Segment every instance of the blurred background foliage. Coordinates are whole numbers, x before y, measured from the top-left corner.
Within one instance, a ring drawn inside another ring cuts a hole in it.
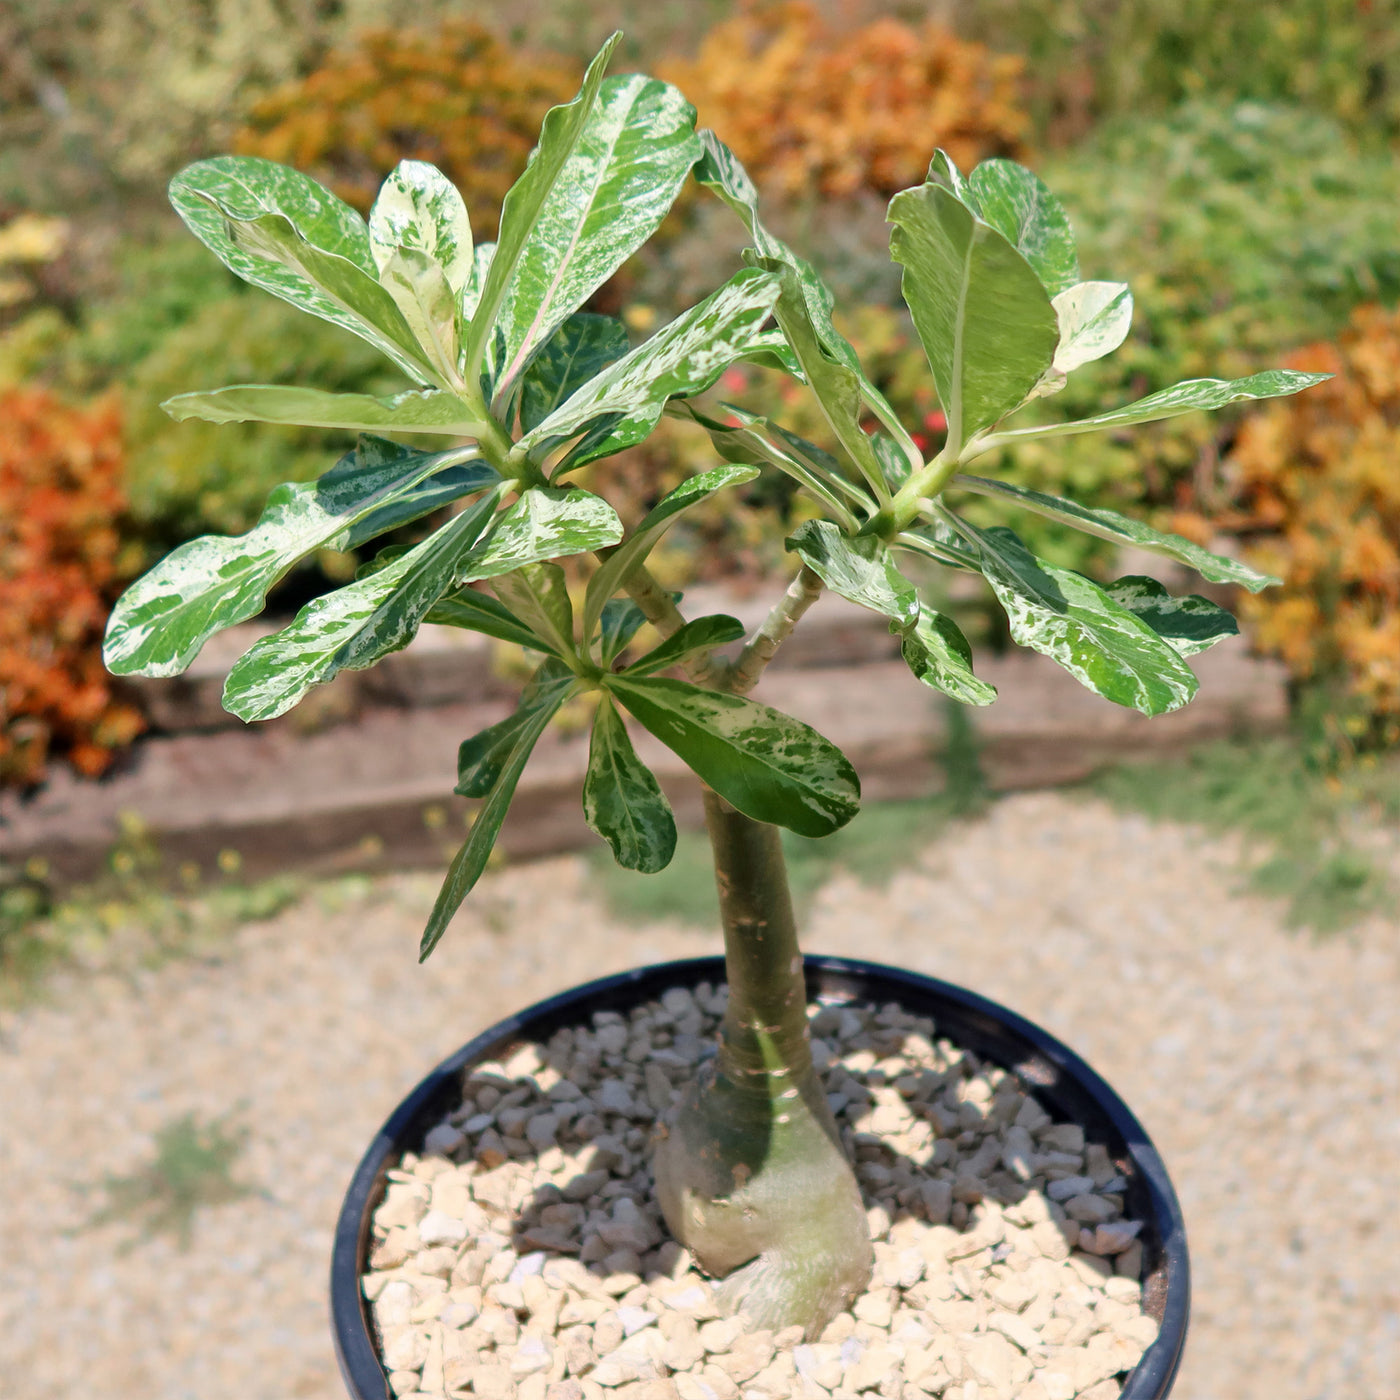
[[[140,721],[94,691],[102,613],[121,580],[184,538],[248,529],[273,485],[323,472],[345,446],[336,434],[254,425],[172,424],[157,404],[181,390],[252,380],[388,393],[402,380],[358,340],[237,284],[181,227],[163,199],[167,179],[189,160],[234,149],[285,160],[318,176],[363,210],[394,162],[408,155],[439,163],[465,190],[479,235],[490,237],[501,195],[522,167],[543,110],[571,94],[584,61],[610,27],[624,27],[623,61],[676,80],[756,173],[775,229],[818,257],[873,375],[927,449],[936,451],[944,422],[888,256],[884,204],[944,144],[964,167],[995,153],[1026,160],[1064,200],[1079,234],[1084,276],[1129,281],[1138,307],[1128,344],[1033,411],[1066,418],[1197,375],[1238,376],[1282,361],[1336,370],[1332,386],[1253,413],[1179,419],[1136,432],[1026,445],[985,465],[990,474],[1150,517],[1266,563],[1288,582],[1245,605],[1253,643],[1289,663],[1303,709],[1328,715],[1337,748],[1400,740],[1400,609],[1396,445],[1400,278],[1400,0],[1044,0],[935,0],[931,3],[523,0],[509,9],[449,0],[11,0],[0,12],[0,395],[14,409],[2,461],[10,502],[42,487],[65,501],[44,538],[0,544],[0,587],[13,602],[0,650],[0,781],[33,783],[56,752],[94,773]],[[689,192],[656,238],[599,295],[596,307],[623,315],[636,340],[733,271],[743,240],[736,220]],[[658,564],[665,578],[755,581],[785,567],[783,537],[809,508],[768,472],[674,534]],[[647,445],[591,469],[590,483],[633,513],[712,457],[703,435],[669,419]],[[716,392],[822,443],[824,425],[801,388],[756,368],[731,372]],[[1092,573],[1115,569],[1108,547],[1021,515],[1015,522],[1048,557]],[[345,576],[356,560],[334,556],[290,579],[273,605],[285,610]],[[63,681],[19,685],[12,677],[43,654]],[[60,620],[51,602],[68,588],[77,603]],[[981,500],[967,508],[985,523],[1002,518]]]

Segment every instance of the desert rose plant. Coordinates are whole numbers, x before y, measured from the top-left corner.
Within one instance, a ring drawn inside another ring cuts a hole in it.
[[[428,920],[420,955],[429,955],[483,871],[530,752],[571,697],[597,696],[582,807],[623,867],[655,873],[672,859],[677,828],[659,784],[634,751],[622,711],[679,755],[701,780],[720,896],[730,995],[719,1049],[668,1123],[654,1156],[658,1191],[670,1229],[761,1326],[819,1329],[867,1284],[872,1252],[860,1195],[810,1056],[802,971],[778,828],[819,838],[849,822],[859,807],[859,779],[842,752],[807,725],[747,697],[767,663],[824,587],[887,618],[914,678],[968,705],[993,701],[956,624],[930,606],[900,568],[910,553],[988,579],[1019,643],[1048,655],[1105,698],[1154,716],[1186,704],[1197,687],[1186,658],[1237,630],[1230,615],[1202,597],[1173,597],[1147,577],[1102,585],[1034,557],[1010,529],[973,527],[954,508],[959,494],[978,493],[1191,565],[1210,580],[1257,589],[1271,581],[1238,563],[1115,514],[965,473],[974,458],[1013,439],[1105,430],[1301,389],[1320,376],[1276,371],[1233,382],[1198,379],[1082,421],[1017,429],[1007,417],[1123,341],[1132,311],[1126,286],[1080,280],[1071,230],[1060,205],[1027,169],[995,159],[964,176],[939,152],[924,183],[891,200],[892,252],[949,426],[945,446],[927,462],[832,322],[832,297],[814,268],[763,229],[749,178],[674,87],[641,75],[604,77],[614,38],[590,65],[576,99],[549,112],[527,169],[504,199],[497,243],[474,246],[462,195],[433,167],[406,161],[387,179],[367,220],[297,171],[251,157],[205,160],[176,176],[171,198],[190,229],[240,277],[369,340],[421,387],[386,399],[284,386],[238,386],[181,395],[165,405],[175,417],[292,423],[361,431],[356,446],[315,483],[279,486],[249,534],[184,544],[126,592],[111,620],[105,654],[112,671],[162,677],[183,671],[213,632],[255,615],[273,584],[311,551],[359,549],[388,531],[448,507],[447,520],[418,545],[382,549],[355,581],[315,600],[232,667],[223,702],[247,722],[283,714],[316,686],[405,646],[424,621],[461,627],[521,645],[538,663],[513,715],[461,744],[456,792],[482,802]],[[798,574],[752,637],[728,616],[686,617],[647,571],[647,555],[683,512],[712,493],[751,480],[764,467],[790,473],[823,509],[789,539]],[[753,242],[744,267],[710,296],[633,348],[621,322],[578,308],[652,234],[691,174],[745,221]],[[571,472],[642,441],[664,413],[687,415],[709,430],[720,462],[661,499],[629,535],[604,499],[569,484]],[[745,360],[785,368],[817,397],[838,452],[829,452],[735,406],[696,403],[730,365]],[[568,555],[595,561],[577,607],[557,560]],[[382,433],[439,434],[453,444],[435,453],[395,443]],[[648,621],[663,640],[639,656],[631,642]]]

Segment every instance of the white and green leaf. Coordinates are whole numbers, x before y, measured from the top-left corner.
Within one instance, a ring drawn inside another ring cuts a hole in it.
[[[606,366],[624,357],[630,351],[626,326],[615,317],[579,312],[570,316],[540,349],[524,373],[521,388],[520,414],[521,428],[527,432],[536,427]]]
[[[683,663],[695,654],[739,640],[746,633],[743,624],[736,618],[720,614],[712,614],[690,620],[655,647],[626,668],[622,674],[635,677],[656,674]]]
[[[434,368],[437,383],[456,387],[460,386],[459,360],[461,339],[460,298],[448,282],[445,271],[431,256],[416,248],[402,248],[395,251],[383,265],[380,272],[381,283],[390,294],[414,337],[425,359]]]
[[[643,873],[655,873],[666,867],[674,854],[677,836],[673,813],[654,775],[639,759],[610,695],[604,693],[595,714],[583,791],[584,814],[589,827],[608,843],[619,866]]]
[[[951,618],[923,604],[914,624],[901,631],[901,653],[913,675],[923,683],[946,694],[961,703],[980,706],[992,703],[997,695],[996,688],[974,675],[971,648],[961,630]]]
[[[1197,411],[1213,411],[1236,402],[1271,398],[1291,395],[1331,377],[1327,374],[1272,369],[1237,380],[1201,379],[1185,381],[1123,407],[1080,420],[1043,424],[989,434],[974,444],[972,455],[1024,440],[1058,437],[1132,426],[1139,423],[1161,420]]]
[[[360,431],[375,430],[428,433],[476,438],[486,426],[460,397],[440,390],[410,390],[386,398],[357,393],[337,393],[289,385],[236,385],[215,390],[184,393],[165,401],[161,406],[176,422],[193,418],[215,423],[251,421]]]
[[[1198,681],[1177,652],[1144,620],[1114,600],[1104,589],[1076,572],[1057,567],[1032,555],[1014,533],[1002,527],[982,530],[949,515],[956,528],[979,548],[983,572],[1007,615],[1013,641],[1050,657],[1088,688],[1121,705],[1152,715],[1173,711],[1188,702],[1196,692]]]
[[[339,671],[364,669],[382,657],[407,645],[435,603],[452,587],[459,566],[488,525],[499,499],[499,488],[385,566],[306,605],[289,626],[257,642],[232,668],[224,684],[223,707],[248,722],[273,718],[295,706],[312,687],[330,681]]]
[[[501,513],[468,559],[464,560],[456,581],[462,583],[496,577],[536,562],[601,549],[618,543],[624,529],[614,510],[600,497],[582,490],[538,487],[526,490],[507,510]]]
[[[1060,202],[1036,175],[1021,165],[1003,158],[993,158],[976,165],[965,185],[975,201],[973,212],[1001,233],[1026,258],[1052,299],[1080,281],[1075,241],[1070,222]]]
[[[1059,325],[1059,341],[1053,361],[1053,369],[1062,375],[1109,354],[1121,345],[1129,332],[1133,311],[1133,299],[1127,284],[1101,281],[1078,282],[1052,298]]]
[[[687,311],[623,358],[604,369],[518,441],[517,451],[537,455],[605,420],[608,434],[583,454],[571,455],[563,471],[640,442],[652,431],[670,397],[693,395],[710,387],[767,318],[780,290],[779,278],[755,269],[745,269],[699,304]]]
[[[554,649],[529,628],[503,604],[488,594],[465,585],[446,595],[437,602],[425,617],[424,622],[471,630],[533,650],[549,653]]]
[[[382,185],[367,221],[372,254],[381,275],[401,249],[417,251],[439,266],[454,294],[460,295],[471,280],[474,264],[473,240],[468,210],[458,188],[436,167],[421,161],[401,160]]]
[[[523,566],[511,572],[492,577],[491,586],[502,604],[563,658],[576,657],[572,606],[563,569],[555,563],[540,562]]]
[[[552,714],[560,707],[561,695],[577,683],[574,674],[557,659],[550,658],[537,669],[519,698],[516,709],[504,719],[466,740],[459,747],[457,764],[458,780],[453,792],[471,799],[486,798],[498,782],[521,732],[530,725],[541,710],[546,709]]]
[[[1207,649],[1225,638],[1239,634],[1238,623],[1230,612],[1200,595],[1173,596],[1158,580],[1143,576],[1125,576],[1105,586],[1105,592],[1118,604],[1138,616],[1181,655],[1188,656]]]
[[[1240,585],[1255,593],[1280,580],[1261,573],[1236,560],[1211,552],[1180,535],[1159,531],[1143,523],[1106,508],[1089,508],[1073,501],[999,481],[957,473],[950,482],[952,486],[1013,504],[1091,535],[1125,546],[1133,546],[1186,563],[1211,582]]]
[[[670,208],[702,150],[694,131],[695,110],[677,89],[654,78],[633,74],[604,80],[569,155],[558,172],[520,250],[499,322],[505,339],[499,384],[510,385],[544,341],[651,236]]]
[[[890,618],[899,632],[915,624],[920,612],[920,602],[914,585],[900,573],[883,541],[870,536],[848,537],[831,521],[812,520],[804,523],[786,539],[786,546],[817,574],[829,589],[845,599]]]
[[[125,591],[109,618],[103,658],[113,673],[168,677],[183,672],[212,634],[255,615],[263,607],[268,590],[299,561],[320,548],[346,550],[457,498],[499,482],[498,474],[466,449],[429,455],[369,436],[315,483],[288,483],[275,488],[256,526],[241,537],[202,537],[179,547]]]
[[[1056,312],[1035,270],[1004,235],[980,219],[946,187],[928,184],[896,194],[889,207],[892,257],[903,266],[902,288],[932,371],[948,423],[948,450],[957,451],[969,437],[991,426],[1026,399],[1052,364],[1059,333]]]
[[[606,676],[603,683],[650,732],[680,756],[702,780],[739,811],[757,821],[769,822],[812,837],[830,834],[848,822],[859,809],[859,780],[845,755],[808,725],[752,700],[661,677],[632,678],[625,675]]]

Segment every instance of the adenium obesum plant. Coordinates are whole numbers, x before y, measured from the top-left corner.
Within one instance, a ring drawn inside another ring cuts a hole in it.
[[[1126,286],[1081,280],[1064,211],[1028,170],[994,159],[965,177],[939,152],[924,183],[891,200],[892,252],[948,425],[944,447],[928,461],[832,323],[832,297],[815,270],[762,227],[751,181],[675,88],[641,75],[603,77],[615,37],[590,65],[577,98],[549,112],[529,166],[504,199],[497,243],[474,246],[462,196],[431,166],[405,161],[386,181],[367,220],[295,170],[250,157],[205,160],[175,177],[171,199],[191,230],[244,279],[366,338],[422,387],[387,399],[282,386],[238,386],[178,396],[165,406],[177,418],[282,422],[362,431],[356,446],[316,483],[279,486],[249,534],[186,543],[128,590],[110,621],[105,656],[113,671],[158,676],[181,672],[213,632],[256,614],[271,586],[312,550],[359,548],[394,527],[450,506],[448,519],[417,546],[382,550],[356,581],[316,600],[232,667],[223,702],[245,721],[278,716],[343,668],[362,668],[408,643],[423,621],[463,627],[518,644],[541,660],[513,715],[461,744],[456,792],[482,803],[433,909],[420,948],[426,958],[482,873],[530,751],[562,705],[587,691],[598,696],[583,796],[585,817],[625,868],[654,873],[671,860],[677,831],[664,794],[633,749],[621,710],[677,753],[702,781],[720,898],[731,997],[720,1046],[656,1146],[657,1187],[673,1234],[726,1283],[728,1298],[767,1326],[818,1329],[867,1284],[872,1252],[856,1183],[810,1059],[802,969],[778,828],[821,837],[857,814],[859,779],[842,752],[805,724],[746,697],[769,660],[824,587],[886,617],[914,677],[966,704],[989,704],[995,691],[974,674],[968,642],[900,571],[906,553],[985,576],[1006,610],[1015,641],[1047,654],[1104,697],[1153,715],[1182,706],[1197,688],[1186,657],[1237,630],[1231,616],[1202,597],[1175,598],[1146,577],[1102,585],[1034,557],[1010,529],[973,527],[948,499],[975,492],[1192,565],[1209,579],[1257,589],[1270,581],[1240,564],[1115,514],[964,473],[972,459],[1010,440],[1112,429],[1232,402],[1296,392],[1321,376],[1276,371],[1233,382],[1195,380],[1083,421],[1007,428],[1008,415],[1123,341],[1132,309]],[[719,652],[744,632],[730,616],[686,618],[647,572],[647,555],[683,511],[713,493],[753,478],[762,466],[790,473],[825,511],[788,540],[801,565],[790,587],[732,661]],[[691,173],[745,221],[752,240],[746,268],[636,348],[619,321],[577,309],[652,234]],[[571,471],[642,441],[664,413],[687,415],[708,429],[722,462],[666,495],[628,536],[607,502],[568,483]],[[743,360],[783,367],[816,396],[839,450],[837,456],[733,405],[706,410],[695,399]],[[597,561],[577,609],[557,559],[582,554]],[[462,444],[429,453],[369,433],[432,433]],[[639,657],[627,649],[644,621],[663,639]]]

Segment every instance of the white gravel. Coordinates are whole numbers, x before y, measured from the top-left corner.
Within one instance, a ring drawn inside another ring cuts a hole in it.
[[[566,857],[493,875],[425,968],[413,956],[436,881],[420,875],[383,880],[359,903],[313,898],[268,923],[244,928],[220,960],[176,962],[151,973],[58,983],[50,1003],[6,1020],[0,1039],[0,1179],[5,1183],[0,1308],[5,1400],[97,1395],[118,1400],[341,1400],[324,1311],[331,1225],[351,1169],[377,1125],[426,1068],[498,1016],[552,991],[628,965],[715,950],[715,938],[678,927],[613,927],[587,893],[583,862]],[[1079,1050],[1125,1095],[1162,1148],[1187,1210],[1196,1285],[1192,1335],[1176,1393],[1185,1400],[1375,1400],[1400,1393],[1400,1168],[1400,926],[1374,917],[1348,938],[1321,943],[1283,932],[1276,904],[1231,893],[1238,882],[1219,843],[1046,793],[1006,799],[984,821],[951,831],[877,897],[841,876],[826,888],[810,918],[806,947],[897,963],[971,986],[1032,1017]],[[79,1187],[148,1161],[154,1130],[191,1110],[211,1119],[232,1109],[252,1134],[236,1173],[263,1193],[200,1213],[188,1254],[164,1237],[121,1252],[131,1233],[118,1225],[73,1233],[101,1199]]]

